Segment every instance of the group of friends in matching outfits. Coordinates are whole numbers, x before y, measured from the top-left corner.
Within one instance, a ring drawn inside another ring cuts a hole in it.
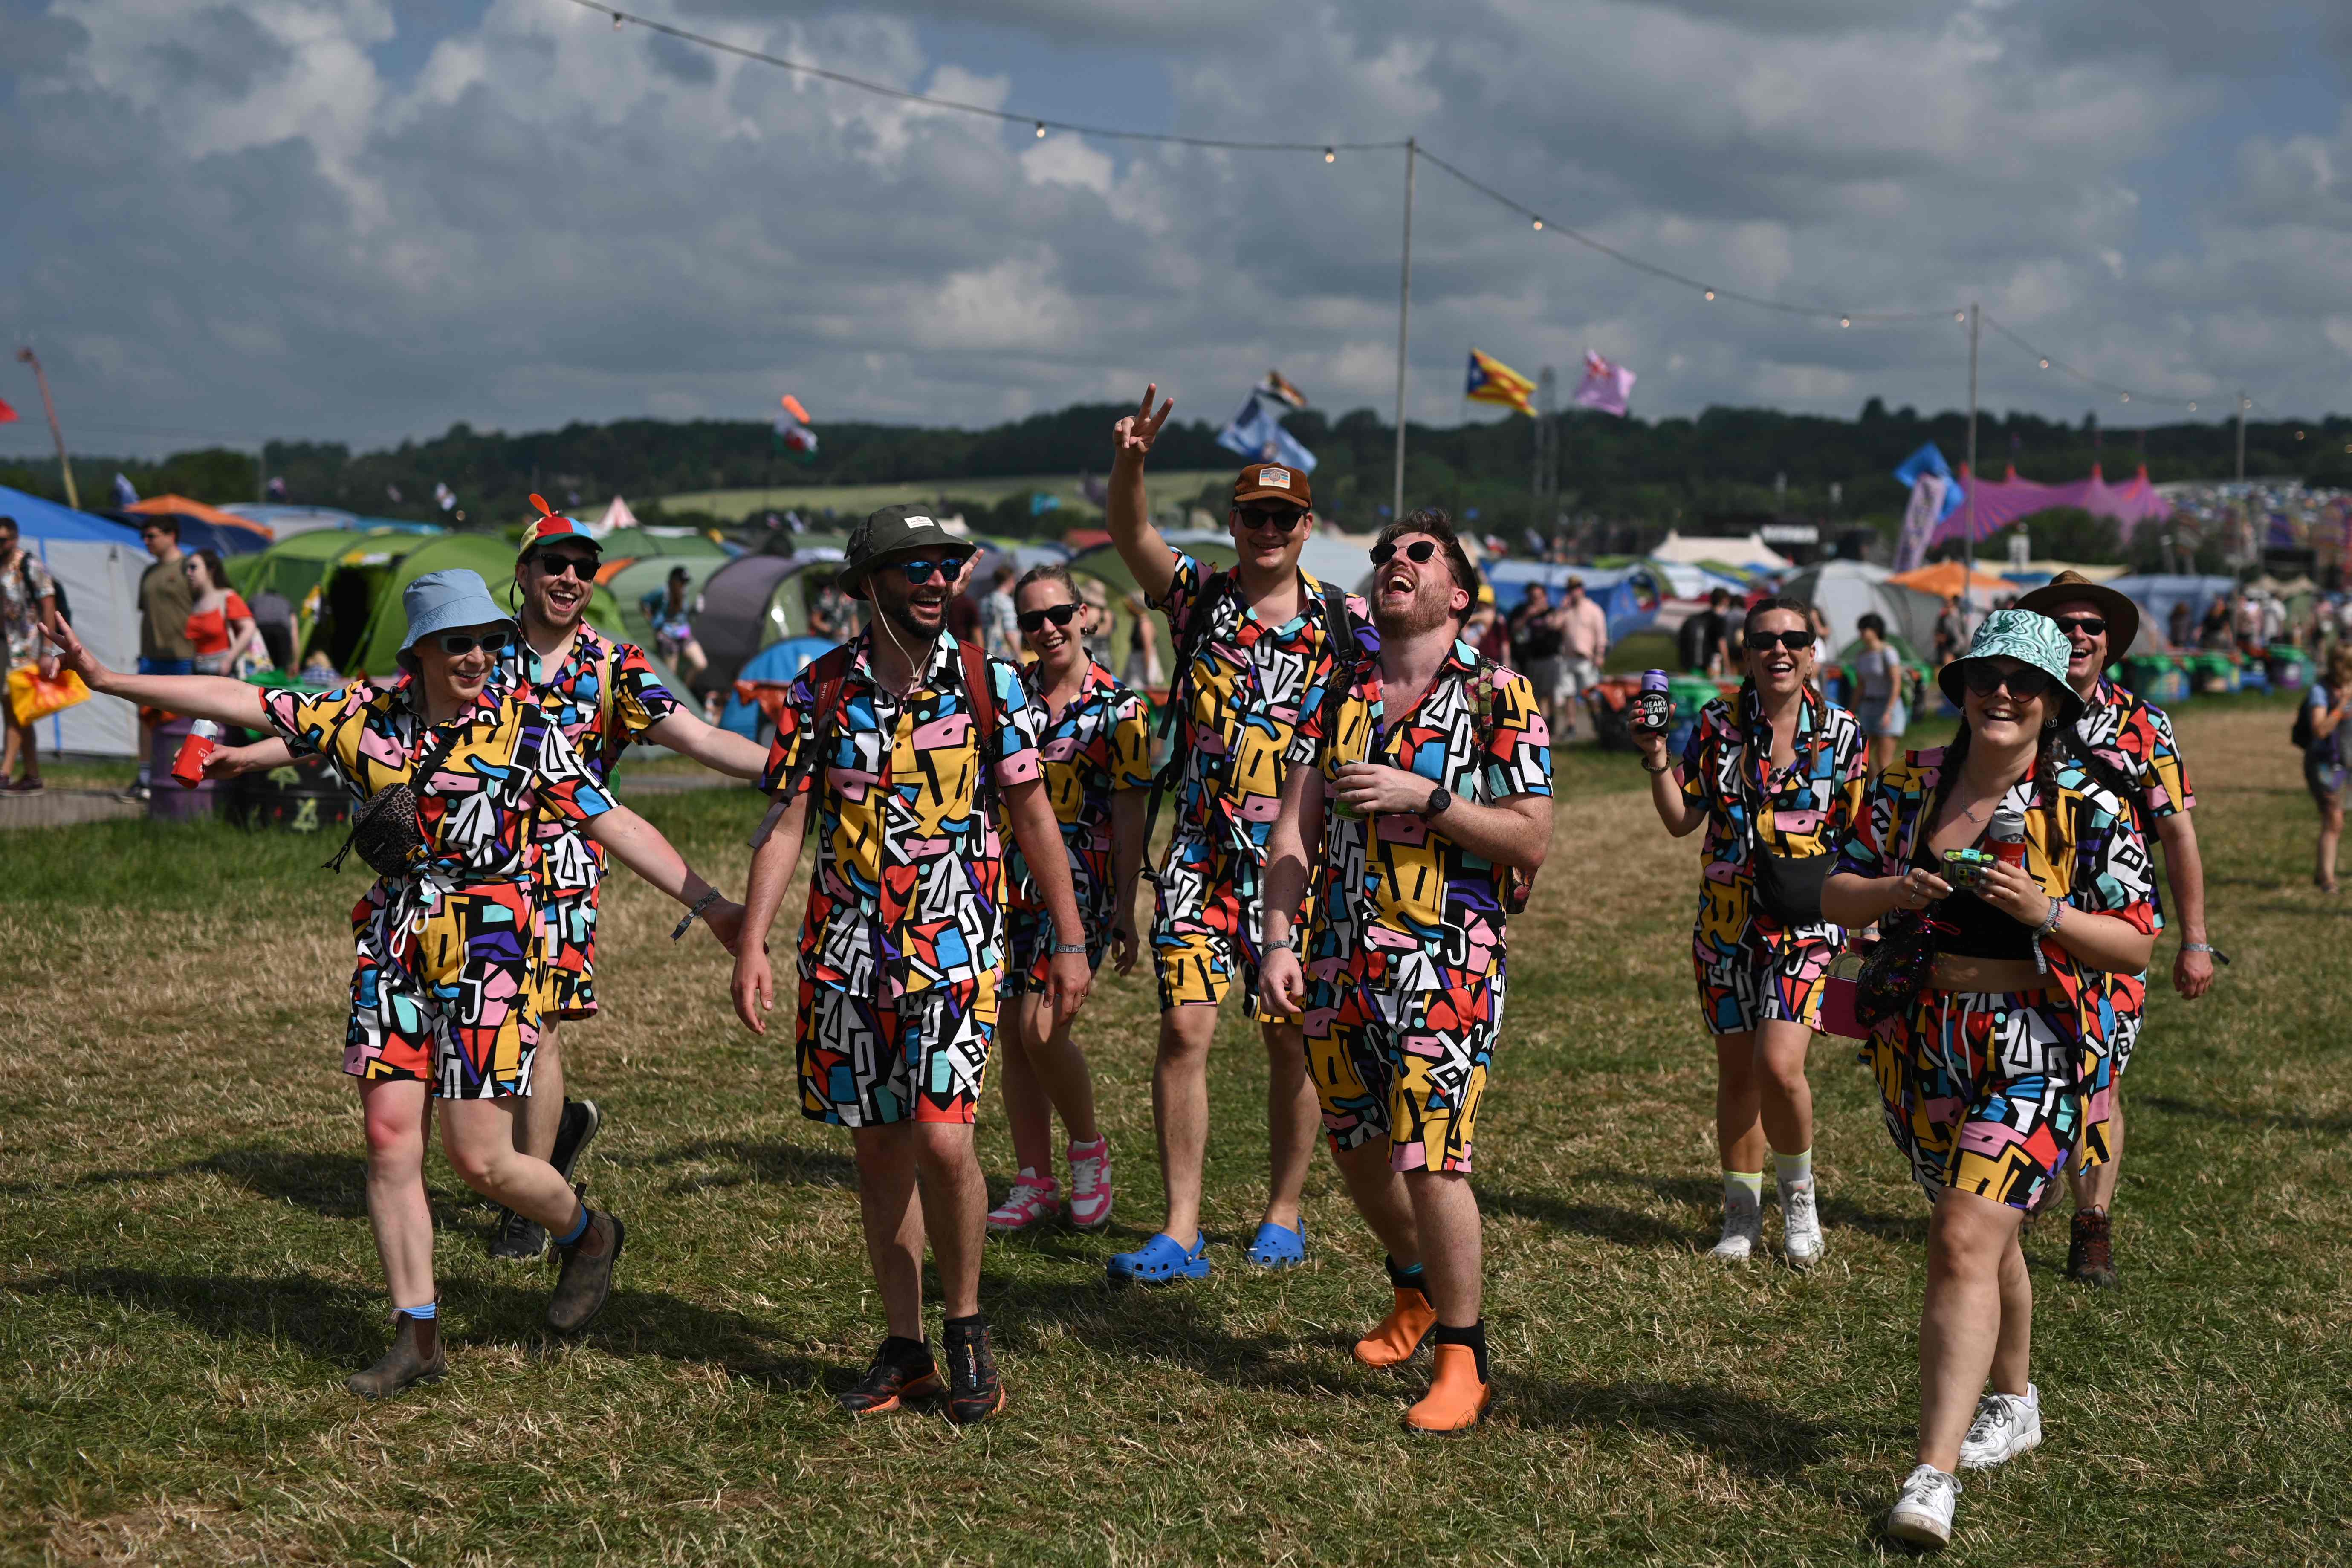
[[[1541,695],[1461,637],[1481,584],[1444,512],[1420,510],[1381,530],[1361,597],[1298,569],[1314,515],[1307,475],[1276,461],[1243,468],[1228,511],[1237,562],[1220,571],[1171,547],[1147,519],[1144,466],[1171,408],[1152,387],[1114,430],[1108,530],[1176,648],[1166,723],[1085,649],[1080,594],[1065,570],[1034,569],[1013,588],[1023,664],[960,643],[946,621],[974,551],[919,506],[884,508],[853,533],[837,586],[867,605],[866,628],[793,679],[767,747],[705,724],[664,687],[643,652],[586,626],[597,540],[545,506],[525,536],[506,608],[474,573],[434,572],[408,584],[402,676],[320,693],[106,668],[53,616],[48,637],[91,689],[268,736],[215,757],[216,775],[316,756],[373,812],[412,813],[415,847],[358,900],[345,1070],[358,1081],[368,1147],[368,1203],[394,1310],[393,1345],[349,1387],[374,1398],[445,1375],[422,1161],[434,1102],[452,1166],[502,1209],[494,1254],[562,1258],[547,1321],[577,1333],[605,1303],[626,1233],[572,1178],[600,1113],[564,1096],[560,1027],[595,1014],[595,926],[608,855],[682,904],[733,955],[732,1002],[761,1036],[778,988],[767,941],[804,848],[814,844],[789,999],[803,1116],[849,1129],[886,1337],[842,1404],[858,1413],[933,1402],[960,1425],[987,1419],[1007,1402],[978,1294],[986,1236],[1110,1221],[1113,1164],[1073,1024],[1106,956],[1123,975],[1143,956],[1136,895],[1153,885],[1149,948],[1161,1011],[1151,1088],[1165,1201],[1160,1227],[1107,1263],[1109,1280],[1150,1287],[1207,1276],[1216,1265],[1201,1219],[1209,1049],[1223,1000],[1237,987],[1269,1053],[1267,1205],[1240,1265],[1280,1271],[1307,1258],[1301,1196],[1318,1122],[1355,1208],[1384,1251],[1384,1312],[1353,1351],[1367,1367],[1401,1367],[1431,1345],[1430,1384],[1403,1420],[1424,1434],[1473,1427],[1492,1401],[1472,1170],[1475,1127],[1508,992],[1507,926],[1547,856],[1552,831],[1551,750]],[[1954,742],[1871,772],[1862,725],[1820,694],[1810,608],[1769,597],[1748,610],[1741,689],[1701,711],[1677,760],[1661,730],[1636,731],[1658,816],[1675,837],[1705,829],[1693,957],[1703,1025],[1717,1045],[1726,1260],[1760,1252],[1765,1148],[1773,1152],[1786,1259],[1802,1268],[1822,1257],[1806,1058],[1850,932],[1932,933],[1933,959],[1864,1040],[1894,1140],[1932,1204],[1917,1459],[1888,1521],[1901,1540],[1948,1541],[1961,1468],[2001,1463],[2041,1440],[2021,1227],[2064,1180],[2077,1203],[2072,1275],[2113,1281],[2107,1211],[2123,1141],[2119,1083],[2137,1036],[2158,909],[2150,838],[2161,841],[2184,942],[2174,981],[2191,998],[2211,983],[2188,780],[2164,714],[2104,679],[2137,622],[2122,595],[2064,577],[1987,622],[1939,679],[1963,716]],[[740,906],[705,881],[611,789],[623,750],[650,741],[748,780],[771,797]],[[993,1211],[972,1140],[979,1100],[996,1061],[1019,1171]],[[1940,857],[2021,817],[2024,851],[1956,883]],[[925,1329],[921,1260],[929,1245],[942,1296],[944,1370]],[[1168,849],[1149,869],[1145,850],[1162,798],[1173,810]]]

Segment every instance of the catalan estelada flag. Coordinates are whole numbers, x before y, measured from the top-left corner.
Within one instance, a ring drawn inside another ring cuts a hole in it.
[[[1537,385],[1533,381],[1474,347],[1470,352],[1465,394],[1465,399],[1503,404],[1532,416],[1535,412],[1528,397]]]

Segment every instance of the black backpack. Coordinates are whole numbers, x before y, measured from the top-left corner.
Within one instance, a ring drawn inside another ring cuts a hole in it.
[[[37,616],[37,601],[28,566],[32,558],[29,551],[23,548],[20,541],[20,555],[18,569],[28,607]],[[67,590],[52,571],[50,574],[51,591],[57,614],[68,625],[73,622]]]
[[[2291,742],[2296,749],[2307,752],[2316,740],[2312,716],[2312,706],[2307,698],[2296,709],[2291,728]]]

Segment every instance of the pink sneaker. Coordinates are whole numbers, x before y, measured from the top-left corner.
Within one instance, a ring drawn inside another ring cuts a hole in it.
[[[1091,1144],[1070,1143],[1066,1151],[1071,1173],[1071,1194],[1068,1207],[1070,1223],[1077,1229],[1088,1231],[1102,1229],[1109,1221],[1113,1199],[1110,1160],[1106,1138],[1099,1138]]]
[[[1004,1202],[987,1215],[987,1229],[992,1235],[1009,1235],[1035,1228],[1051,1223],[1059,1216],[1060,1205],[1057,1184],[1050,1177],[1042,1178],[1025,1168],[1016,1177]]]

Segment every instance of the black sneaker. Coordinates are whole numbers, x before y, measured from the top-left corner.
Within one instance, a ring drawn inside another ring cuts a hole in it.
[[[500,1208],[501,1218],[488,1244],[488,1252],[491,1258],[503,1260],[534,1262],[543,1257],[549,1245],[549,1237],[543,1226],[511,1210]]]
[[[895,1349],[905,1341],[885,1341],[858,1383],[837,1397],[842,1408],[853,1415],[875,1414],[898,1409],[908,1403],[937,1398],[943,1388],[927,1346],[919,1347],[920,1353]]]
[[[946,1413],[950,1421],[958,1425],[978,1424],[1003,1410],[1008,1401],[995,1366],[986,1325],[946,1327],[944,1337],[949,1367],[949,1386]]]
[[[2104,1212],[2078,1213],[2074,1216],[2066,1272],[2067,1279],[2099,1289],[2112,1288],[2117,1282],[2117,1272],[2113,1262],[2110,1216]]]
[[[598,1133],[601,1124],[601,1113],[593,1100],[573,1100],[566,1099],[550,1161],[568,1183],[572,1181],[577,1160]]]

